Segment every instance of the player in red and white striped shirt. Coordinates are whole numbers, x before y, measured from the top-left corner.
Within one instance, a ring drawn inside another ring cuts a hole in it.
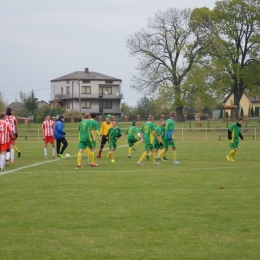
[[[17,135],[17,127],[18,123],[16,117],[12,115],[12,110],[11,108],[7,108],[6,116],[5,120],[10,123],[12,132],[13,134],[13,138],[11,142],[10,148],[11,156],[11,163],[14,163],[14,150],[15,142]],[[18,157],[20,157],[19,154]]]
[[[49,142],[51,143],[52,147],[52,158],[56,159],[55,152],[55,148],[54,131],[54,121],[50,120],[50,115],[48,115],[47,114],[46,119],[42,124],[43,135],[44,147],[44,155],[46,160],[47,158],[47,146]]]
[[[7,147],[9,142],[13,139],[13,135],[9,124],[4,120],[5,115],[3,114],[4,113],[0,114],[0,169],[1,171],[4,170],[5,163],[5,159]]]

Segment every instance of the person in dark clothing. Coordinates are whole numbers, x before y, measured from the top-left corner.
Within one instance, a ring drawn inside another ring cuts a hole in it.
[[[56,141],[56,149],[58,158],[60,158],[64,159],[65,157],[64,158],[63,154],[68,145],[68,143],[65,137],[66,132],[65,134],[63,123],[64,121],[64,117],[62,116],[60,116],[58,120],[56,122],[54,132],[54,137]],[[61,147],[61,143],[63,144],[62,149]]]

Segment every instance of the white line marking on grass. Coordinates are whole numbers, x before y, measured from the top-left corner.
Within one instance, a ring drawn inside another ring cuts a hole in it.
[[[0,172],[0,175],[3,175],[14,172],[25,169],[38,166],[44,164],[48,163],[55,162],[63,160],[64,159],[60,159],[56,158],[58,159],[45,161],[30,165],[25,166],[11,170],[7,170],[6,172],[6,167],[4,171]],[[126,145],[118,146],[118,148],[124,147],[129,145],[128,144]],[[106,149],[102,149],[104,150],[108,150],[108,148],[104,148]],[[75,156],[71,156],[71,157],[75,157],[78,155],[73,155]]]

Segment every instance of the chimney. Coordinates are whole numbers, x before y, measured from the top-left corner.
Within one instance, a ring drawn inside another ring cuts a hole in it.
[[[89,74],[87,73],[89,73],[89,68],[85,68],[85,73]]]

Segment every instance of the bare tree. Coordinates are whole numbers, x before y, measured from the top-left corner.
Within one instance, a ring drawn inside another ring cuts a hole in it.
[[[179,10],[175,8],[169,9],[164,12],[158,11],[153,18],[149,18],[147,28],[144,28],[131,35],[127,40],[127,48],[132,56],[138,58],[138,64],[137,68],[138,74],[133,77],[135,85],[133,86],[136,90],[145,94],[154,94],[162,85],[167,85],[172,89],[169,92],[174,103],[177,115],[177,120],[183,120],[182,112],[187,88],[183,88],[183,84],[189,71],[191,70],[193,64],[199,59],[199,55],[202,49],[203,38],[202,34],[193,29],[192,23],[190,22],[191,14],[191,9]]]

